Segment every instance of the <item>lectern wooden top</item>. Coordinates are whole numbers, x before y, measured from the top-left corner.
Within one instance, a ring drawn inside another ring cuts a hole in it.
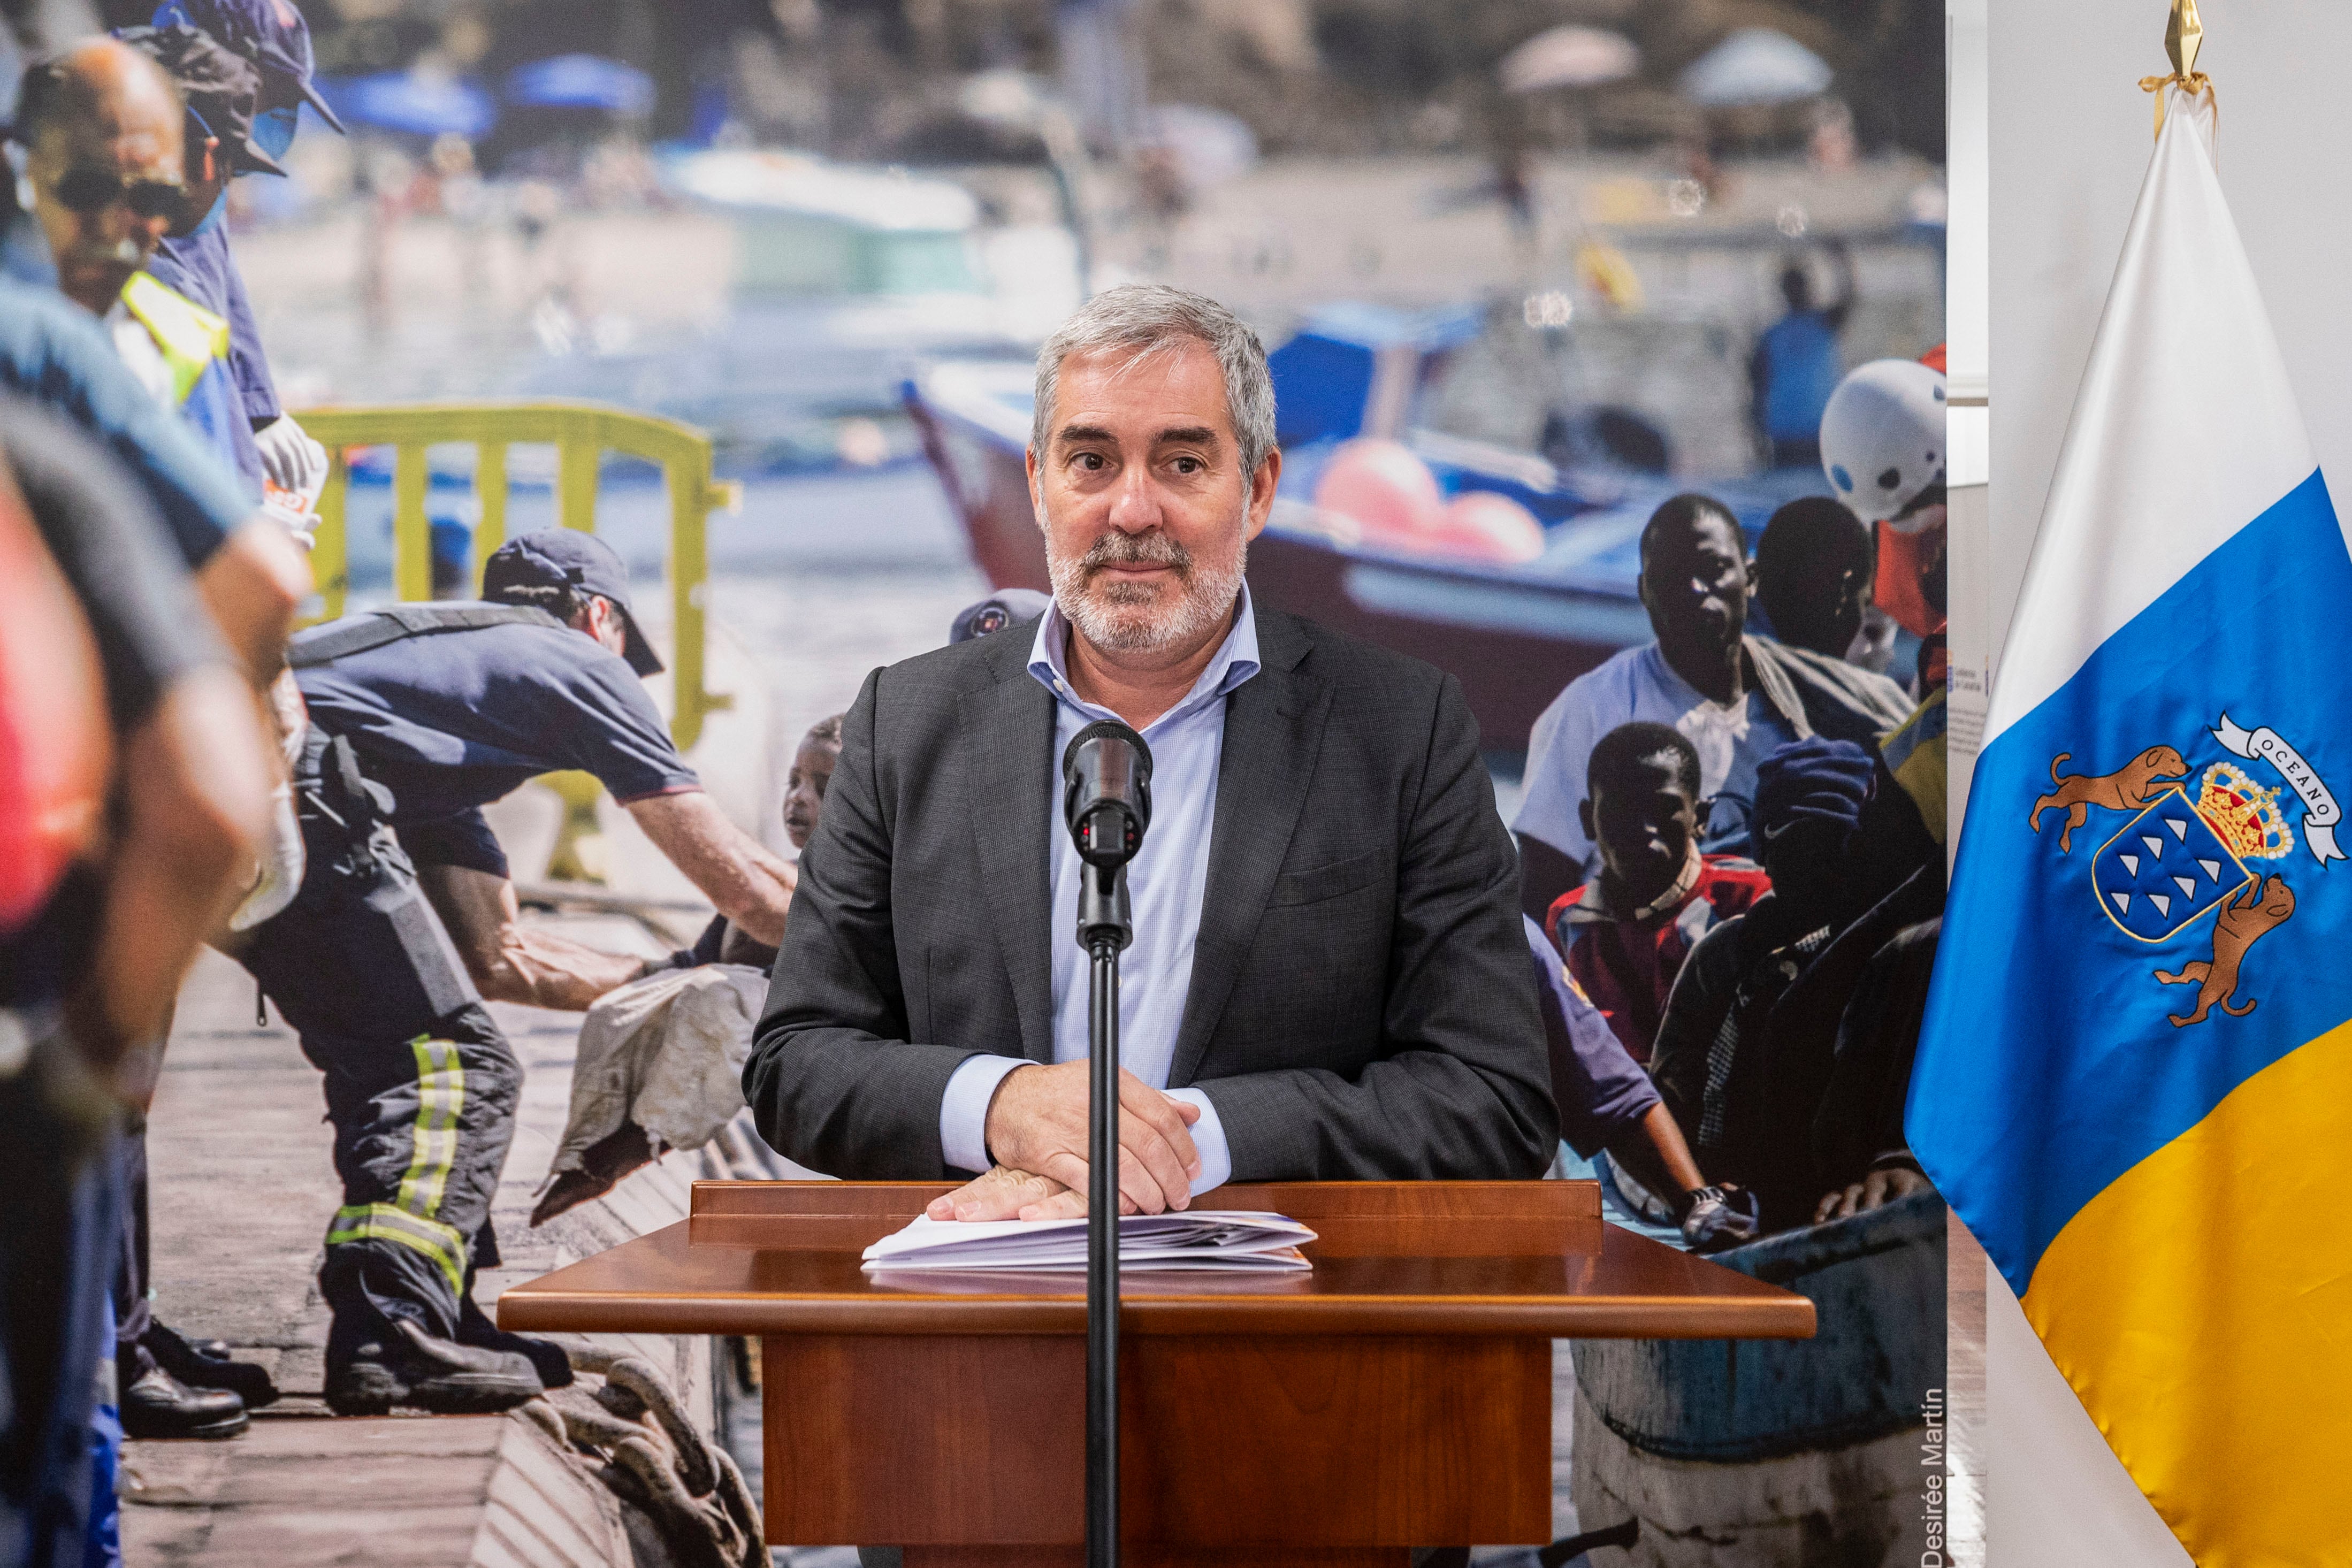
[[[1273,1276],[1123,1271],[1120,1318],[1122,1334],[1487,1334],[1594,1338],[1804,1338],[1814,1332],[1814,1305],[1802,1297],[1603,1223],[1596,1183],[1553,1182],[1233,1184],[1201,1196],[1195,1207],[1279,1211],[1318,1230],[1311,1273]],[[1082,1274],[862,1272],[861,1249],[915,1218],[948,1183],[696,1183],[689,1219],[503,1292],[497,1306],[499,1326],[511,1331],[740,1334],[1082,1334],[1086,1318]]]

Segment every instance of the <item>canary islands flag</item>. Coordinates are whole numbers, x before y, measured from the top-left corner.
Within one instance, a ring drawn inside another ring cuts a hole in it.
[[[2165,86],[2168,104],[2075,403],[1990,696],[1908,1103],[1909,1136],[1928,1173],[1981,1240],[2110,1446],[2195,1559],[2206,1566],[2347,1562],[2345,1444],[2352,1406],[2352,1228],[2342,1221],[2352,1124],[2352,869],[2335,838],[2352,773],[2352,563],[2213,165],[2212,99]]]

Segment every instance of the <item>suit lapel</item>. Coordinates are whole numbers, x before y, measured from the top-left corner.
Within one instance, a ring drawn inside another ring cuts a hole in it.
[[[1169,1076],[1171,1088],[1192,1083],[1267,904],[1311,782],[1329,703],[1329,688],[1309,670],[1301,668],[1309,646],[1297,623],[1280,614],[1258,614],[1262,671],[1228,695],[1210,860],[1187,998]]]
[[[1039,1062],[1051,1062],[1053,1040],[1048,820],[1055,712],[1054,699],[1025,670],[1031,636],[1024,627],[998,632],[993,639],[1006,653],[990,660],[997,678],[993,685],[966,695],[961,702],[962,755],[971,762],[971,784],[966,801],[982,880],[982,895],[996,905],[994,927],[1015,1000],[1024,1055]]]

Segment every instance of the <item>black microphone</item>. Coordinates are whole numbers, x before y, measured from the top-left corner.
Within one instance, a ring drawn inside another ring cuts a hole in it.
[[[1138,852],[1150,818],[1150,779],[1152,765],[1150,749],[1138,732],[1117,721],[1099,721],[1076,735],[1064,756],[1065,816],[1082,862],[1077,904],[1076,935],[1081,946],[1098,956],[1121,951],[1132,941],[1131,908],[1126,883],[1126,866]]]
[[[1092,723],[1074,737],[1063,758],[1065,818],[1082,861],[1106,870],[1125,865],[1138,852],[1150,817],[1151,754],[1141,736],[1125,724],[1108,720]]]

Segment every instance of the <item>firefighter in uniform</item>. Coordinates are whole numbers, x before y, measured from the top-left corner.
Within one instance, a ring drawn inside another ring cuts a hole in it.
[[[236,955],[299,1035],[304,1054],[321,1070],[343,1197],[328,1233],[320,1288],[334,1316],[327,1354],[327,1401],[341,1414],[378,1414],[396,1405],[445,1413],[502,1410],[572,1376],[557,1346],[497,1332],[471,1298],[474,1272],[498,1261],[489,1212],[511,1135],[522,1071],[484,999],[574,1009],[664,963],[599,952],[520,922],[504,857],[479,809],[542,772],[578,768],[596,776],[665,853],[730,917],[764,942],[779,940],[794,872],[721,816],[673,745],[639,679],[663,667],[635,622],[623,564],[593,537],[560,528],[519,536],[484,564],[485,602],[404,605],[320,626],[296,636],[288,655],[310,715],[294,779],[307,867],[292,903],[237,944]]]

